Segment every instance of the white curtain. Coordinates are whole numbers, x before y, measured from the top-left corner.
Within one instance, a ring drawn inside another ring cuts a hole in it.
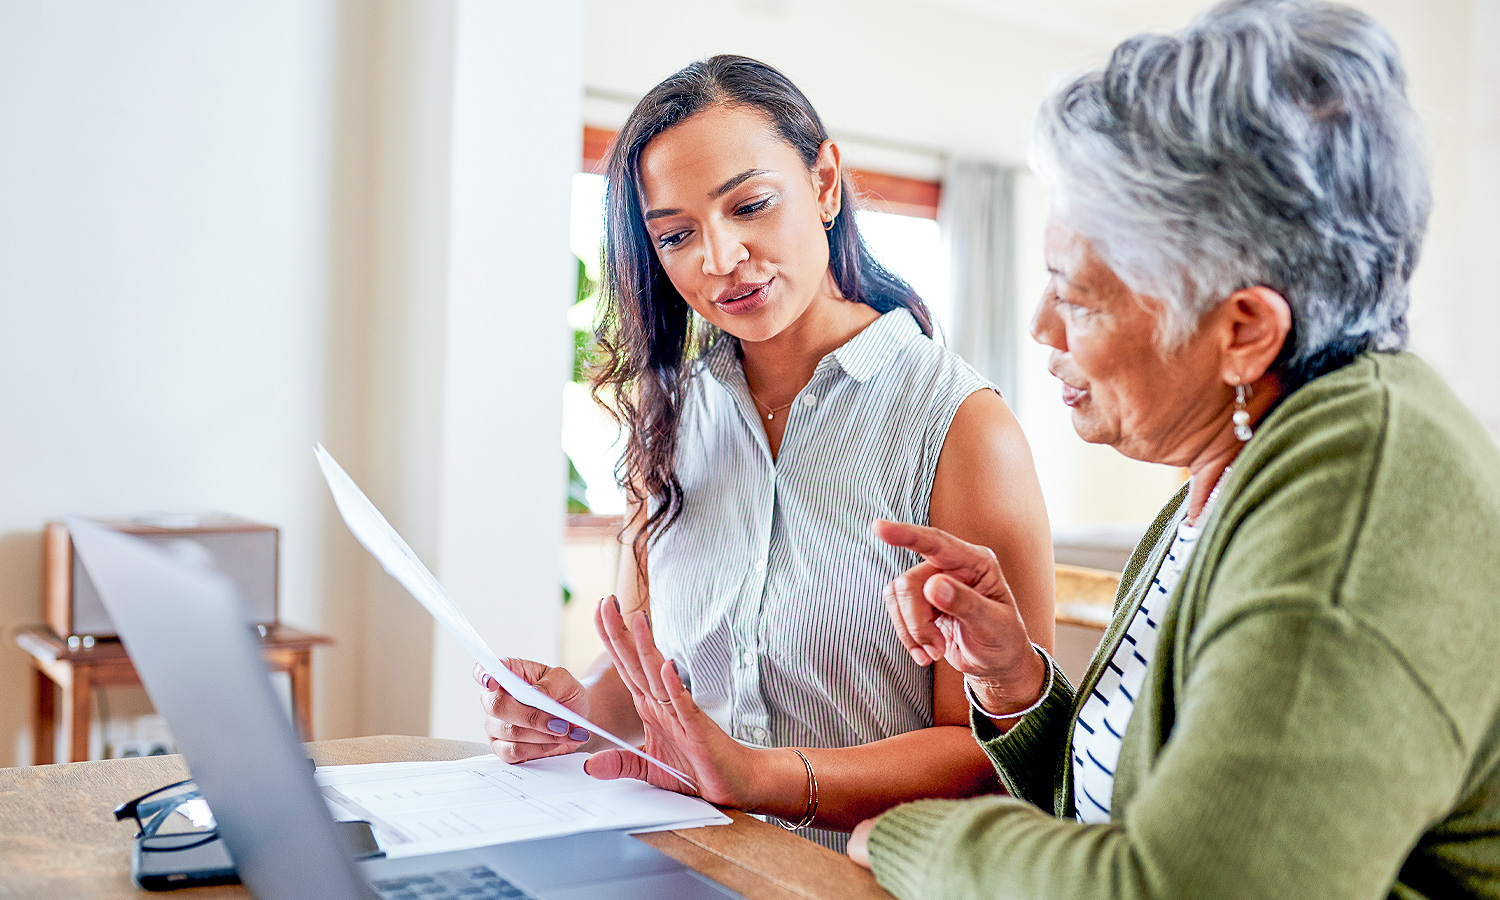
[[[1019,339],[1014,324],[1016,320],[1012,234],[1014,226],[1014,170],[987,162],[953,159],[945,168],[938,218],[949,254],[952,302],[948,338],[949,346],[998,387],[1009,403],[1015,404],[1017,359]]]

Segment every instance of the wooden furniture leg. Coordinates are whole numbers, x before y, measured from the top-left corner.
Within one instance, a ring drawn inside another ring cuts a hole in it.
[[[311,676],[311,649],[306,649],[295,654],[288,669],[290,683],[292,708],[301,740],[312,741]]]
[[[36,709],[33,721],[33,745],[32,764],[37,765],[51,764],[55,761],[56,717],[56,703],[55,686],[49,676],[39,668],[33,667],[32,672]]]
[[[69,762],[89,761],[89,740],[92,715],[92,667],[76,665],[72,668],[70,683],[67,688],[69,700],[68,711],[66,718],[69,730],[67,753]]]

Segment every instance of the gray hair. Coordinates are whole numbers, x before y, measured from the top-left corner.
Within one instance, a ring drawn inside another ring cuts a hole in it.
[[[1405,74],[1394,41],[1372,18],[1351,8],[1308,0],[1232,0],[1213,8],[1176,35],[1141,34],[1118,45],[1104,69],[1084,73],[1056,87],[1039,111],[1032,144],[1032,165],[1054,189],[1054,209],[1134,291],[1165,300],[1163,342],[1171,347],[1192,332],[1204,314],[1239,288],[1264,285],[1285,296],[1292,310],[1293,331],[1275,366],[1294,385],[1343,364],[1365,349],[1393,350],[1405,346],[1408,283],[1419,254],[1431,202],[1419,125],[1405,95]]]

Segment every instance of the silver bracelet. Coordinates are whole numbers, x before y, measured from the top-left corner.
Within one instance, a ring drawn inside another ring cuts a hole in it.
[[[1003,714],[994,714],[985,709],[974,694],[968,674],[964,675],[964,694],[973,709],[993,720],[1008,720],[1020,718],[1040,708],[1049,696],[1054,678],[1056,665],[1048,651],[1032,642],[1032,648],[1043,658],[1046,668],[1044,690],[1039,698],[1027,708],[1013,713]]]

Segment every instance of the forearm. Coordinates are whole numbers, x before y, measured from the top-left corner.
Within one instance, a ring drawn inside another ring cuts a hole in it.
[[[960,798],[996,791],[1000,784],[993,768],[968,729],[960,726],[935,726],[856,747],[832,749],[801,749],[814,769],[818,794],[816,823],[819,827],[848,831],[862,821],[902,803],[924,798]],[[758,800],[751,810],[796,822],[802,819],[808,807],[808,775],[802,759],[787,748],[759,751],[756,761]]]

